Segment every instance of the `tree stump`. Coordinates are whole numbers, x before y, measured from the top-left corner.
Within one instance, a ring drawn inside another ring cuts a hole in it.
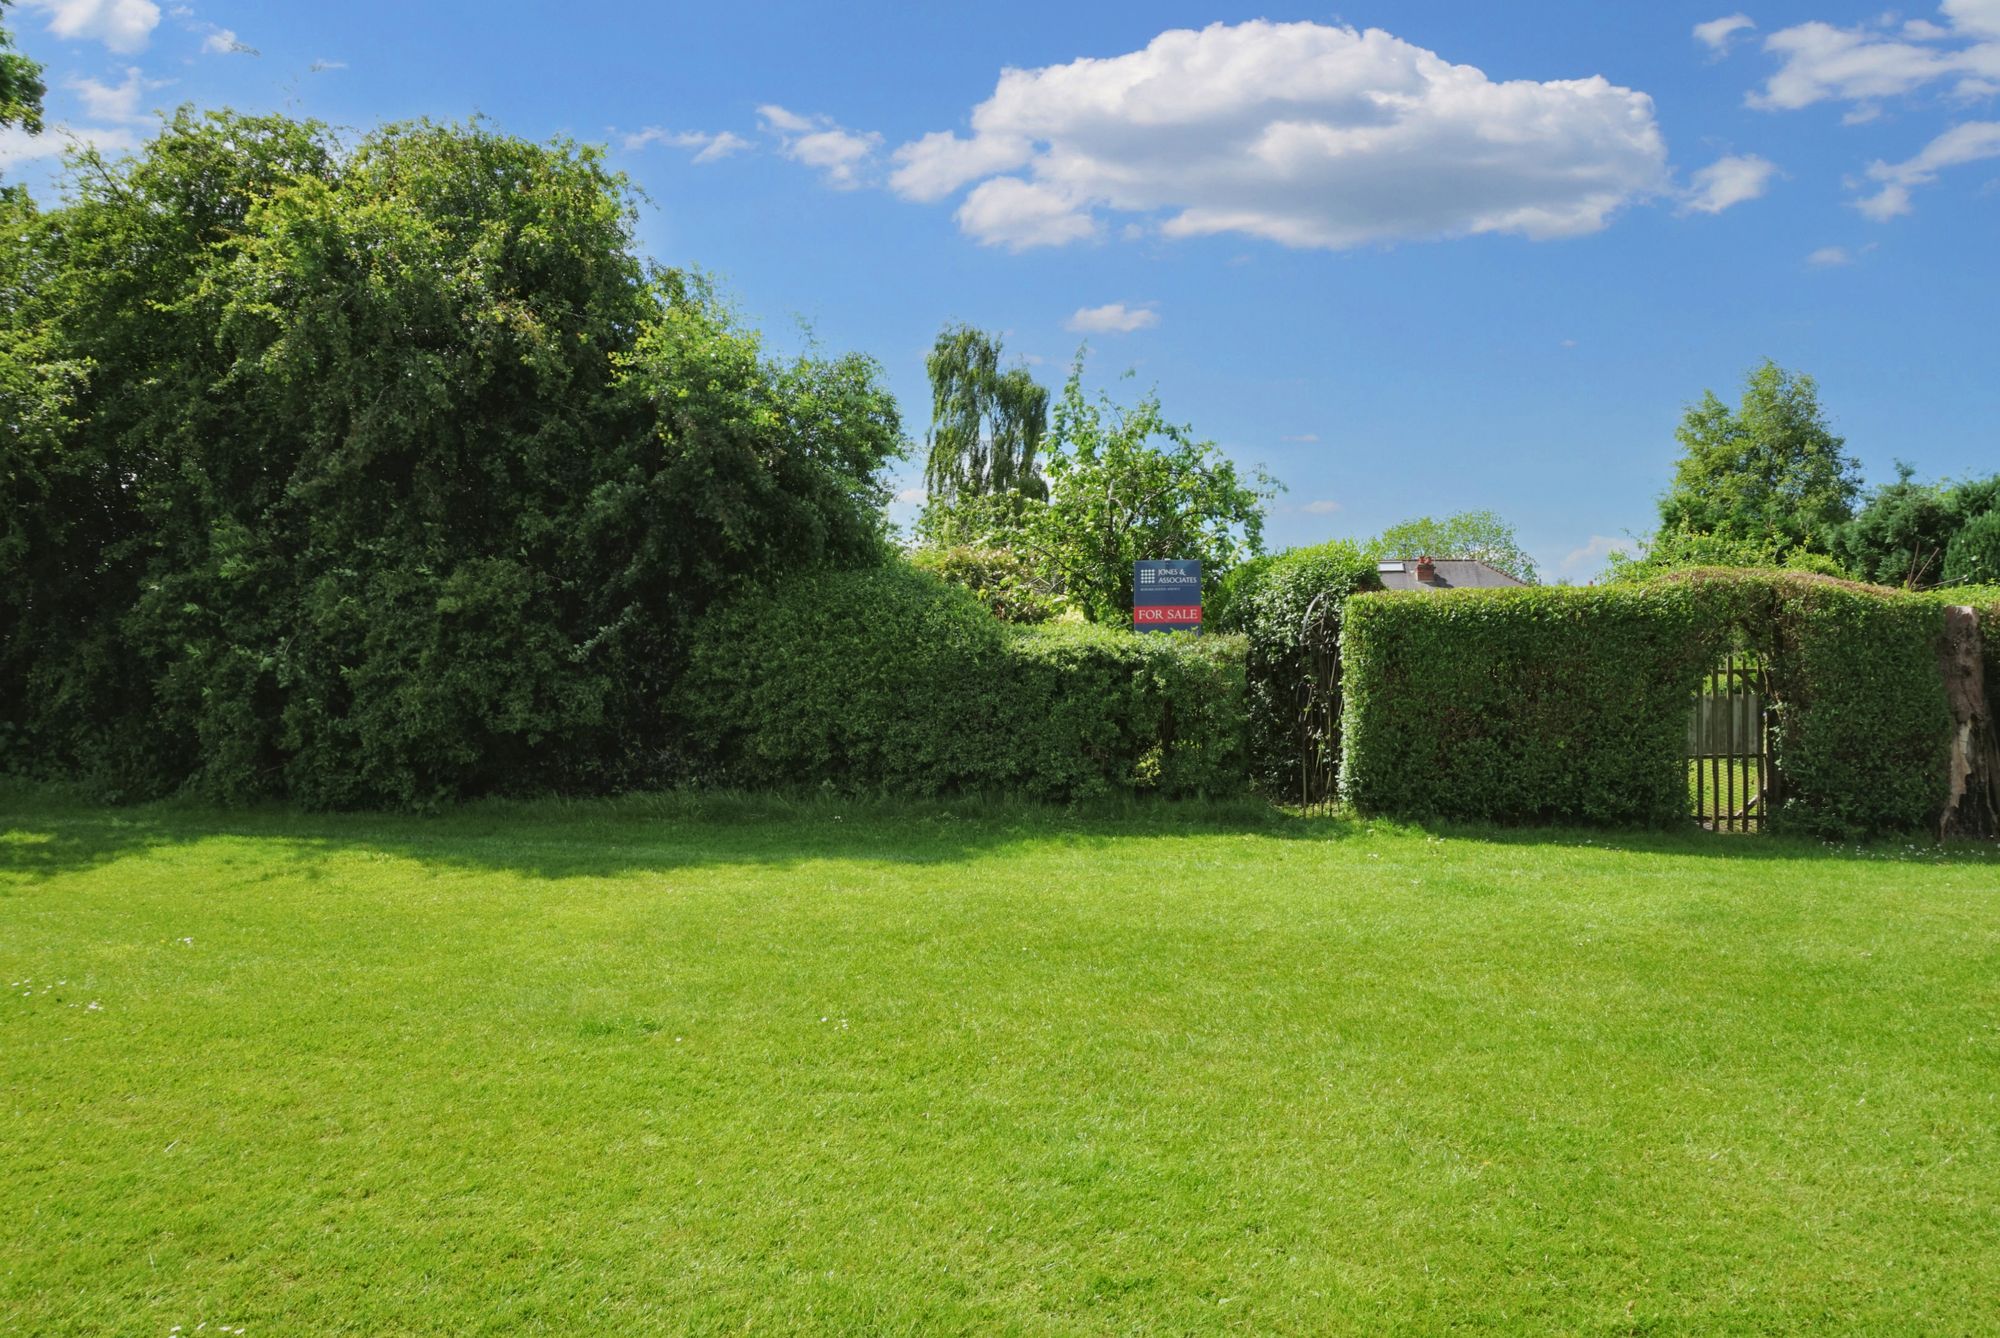
[[[1953,606],[1946,609],[1944,638],[1940,647],[1940,664],[1953,724],[1948,771],[1949,789],[1939,828],[1940,839],[1955,836],[1985,837],[2000,834],[2000,740],[1996,740],[1995,723],[1985,689],[1981,628],[1977,610],[1968,606]]]

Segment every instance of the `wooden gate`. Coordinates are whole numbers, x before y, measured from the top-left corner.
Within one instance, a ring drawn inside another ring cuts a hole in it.
[[[1708,674],[1693,701],[1687,740],[1691,813],[1702,825],[1713,831],[1746,832],[1763,831],[1778,797],[1779,775],[1772,759],[1772,716],[1768,668],[1755,653],[1735,651]]]

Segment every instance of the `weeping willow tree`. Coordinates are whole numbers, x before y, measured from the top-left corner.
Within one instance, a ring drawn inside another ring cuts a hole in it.
[[[943,329],[925,362],[934,398],[926,468],[926,487],[934,503],[948,504],[1011,493],[1040,499],[1047,490],[1036,468],[1036,455],[1047,425],[1049,393],[1022,368],[1001,371],[1001,341],[971,326],[959,325]]]

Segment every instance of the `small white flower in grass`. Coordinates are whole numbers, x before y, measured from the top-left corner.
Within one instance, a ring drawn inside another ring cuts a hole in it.
[[[97,1001],[93,1001],[87,1005],[87,1011],[97,1011],[102,1009],[102,1003]]]

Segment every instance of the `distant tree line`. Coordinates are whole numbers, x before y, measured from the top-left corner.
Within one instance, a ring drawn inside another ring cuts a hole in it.
[[[1626,581],[1689,566],[1795,567],[1874,583],[1918,589],[2000,582],[2000,476],[1921,483],[1910,465],[1898,463],[1896,480],[1864,493],[1858,464],[1829,425],[1813,378],[1766,361],[1749,374],[1739,403],[1732,408],[1710,391],[1688,409],[1676,434],[1683,449],[1672,483],[1660,502],[1661,527],[1634,550],[1612,555],[1611,576]]]

